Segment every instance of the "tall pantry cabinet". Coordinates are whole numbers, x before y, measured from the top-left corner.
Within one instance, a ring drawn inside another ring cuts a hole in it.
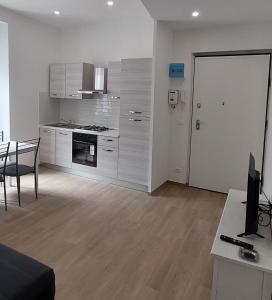
[[[120,125],[119,155],[118,166],[118,179],[146,186],[148,185],[149,163],[150,125],[151,100],[152,78],[152,61],[151,57],[146,59],[122,59],[121,64],[120,89]]]

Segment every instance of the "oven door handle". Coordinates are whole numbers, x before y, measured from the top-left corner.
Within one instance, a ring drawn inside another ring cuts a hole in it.
[[[75,143],[79,143],[87,145],[95,145],[95,142],[91,143],[93,142],[86,142],[75,140],[72,141]]]

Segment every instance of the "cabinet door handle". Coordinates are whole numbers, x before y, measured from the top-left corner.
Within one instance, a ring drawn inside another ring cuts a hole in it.
[[[54,94],[50,94],[53,96],[57,96],[57,93],[52,93]]]
[[[58,132],[60,135],[68,136],[68,133]]]
[[[73,97],[78,97],[80,95],[76,94],[71,94],[68,96]]]
[[[140,122],[143,120],[139,119],[130,118],[129,121]]]
[[[112,139],[104,139],[104,141],[110,142],[114,142],[113,141]]]
[[[111,99],[115,99],[116,100],[121,98],[118,96],[111,96]]]
[[[103,151],[108,152],[113,152],[113,150],[107,149],[103,149]]]
[[[142,112],[138,111],[129,111],[130,114],[142,114]]]

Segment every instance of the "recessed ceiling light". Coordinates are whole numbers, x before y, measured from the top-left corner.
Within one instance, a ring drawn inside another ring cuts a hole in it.
[[[107,5],[109,6],[113,6],[114,4],[114,2],[112,1],[107,1]]]
[[[198,17],[199,16],[199,12],[198,11],[194,11],[192,14],[193,17]]]
[[[60,11],[56,10],[54,12],[55,15],[60,15]]]

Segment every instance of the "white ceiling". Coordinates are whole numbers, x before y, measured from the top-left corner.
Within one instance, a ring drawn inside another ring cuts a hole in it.
[[[272,21],[272,0],[142,0],[142,1],[152,17],[158,20],[172,21],[172,26],[178,28],[200,27],[223,24],[232,24],[253,22]],[[194,10],[200,11],[200,16],[194,20],[191,15]]]
[[[114,0],[115,4],[114,7],[107,6],[107,0],[0,0],[0,5],[40,20],[47,23],[62,27],[63,26],[110,20],[125,19],[129,18],[130,19],[150,18],[150,16],[141,1],[142,0]],[[61,14],[58,16],[54,15],[54,10],[59,10]]]
[[[124,19],[133,19],[150,18],[150,14],[154,19],[167,21],[175,29],[210,26],[224,24],[246,23],[251,22],[268,21],[272,20],[272,0],[115,0],[114,7],[107,7],[107,0],[0,0],[0,5],[48,23],[58,26],[63,26],[111,20]],[[198,18],[194,19],[191,15],[193,10],[197,10],[201,13]],[[54,10],[58,10],[62,13],[58,16],[53,14]]]

